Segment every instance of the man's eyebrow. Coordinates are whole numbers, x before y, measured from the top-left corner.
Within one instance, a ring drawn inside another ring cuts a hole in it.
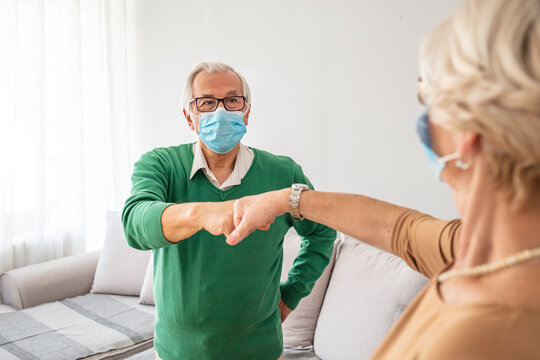
[[[238,94],[238,91],[234,90],[231,90],[227,92],[227,95],[231,95]],[[214,95],[212,94],[204,94],[199,97],[214,97]]]

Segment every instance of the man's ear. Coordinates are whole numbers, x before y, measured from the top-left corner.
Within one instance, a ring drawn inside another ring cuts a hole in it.
[[[190,130],[195,130],[194,127],[195,126],[190,112],[189,114],[184,107],[183,111],[184,117],[185,117],[189,127],[192,129]]]
[[[247,104],[248,108],[248,109],[244,115],[244,123],[247,127],[249,121],[249,117],[251,109],[251,105],[249,103],[248,105]]]

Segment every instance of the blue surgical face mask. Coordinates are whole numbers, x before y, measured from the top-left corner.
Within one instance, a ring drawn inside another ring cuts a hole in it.
[[[420,138],[421,142],[428,157],[428,159],[433,170],[439,180],[444,181],[441,176],[444,169],[448,161],[455,160],[460,158],[459,152],[449,155],[443,157],[439,157],[433,150],[431,140],[429,133],[429,118],[427,113],[425,113],[419,117],[417,121],[417,132]]]
[[[198,114],[200,129],[198,135],[201,140],[213,151],[220,154],[225,154],[232,150],[239,142],[247,131],[246,127],[243,120],[245,114],[241,111],[229,111],[222,107],[218,107],[214,112],[206,112]]]

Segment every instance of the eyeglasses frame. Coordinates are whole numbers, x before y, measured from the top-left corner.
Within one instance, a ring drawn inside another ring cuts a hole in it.
[[[196,109],[200,112],[210,112],[214,111],[219,107],[219,103],[222,102],[226,110],[231,111],[241,111],[245,109],[247,101],[247,97],[242,95],[235,95],[231,96],[228,96],[224,98],[217,98],[209,96],[207,96],[197,97],[190,100],[189,104],[195,102]],[[212,110],[203,111],[198,108],[197,101],[197,100],[201,99],[212,99],[217,100],[217,104],[215,108]],[[244,102],[243,101],[243,106],[241,109],[235,110],[229,110],[226,105],[224,101],[225,99],[229,99],[230,98],[242,98]]]

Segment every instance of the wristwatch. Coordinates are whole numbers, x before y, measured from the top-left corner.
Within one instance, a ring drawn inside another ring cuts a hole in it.
[[[296,184],[292,184],[292,188],[291,193],[289,198],[290,212],[294,220],[302,220],[305,218],[300,215],[299,209],[300,197],[302,191],[306,191],[310,189],[308,185],[295,183]]]

